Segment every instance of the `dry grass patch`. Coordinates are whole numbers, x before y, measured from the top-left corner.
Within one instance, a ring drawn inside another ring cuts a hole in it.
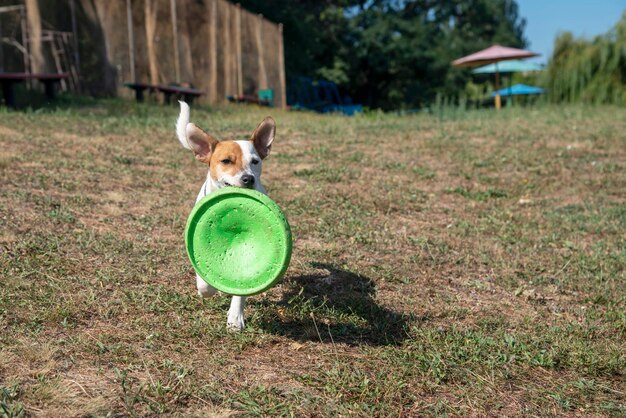
[[[405,116],[369,114],[354,118],[273,111],[279,129],[272,156],[264,163],[264,185],[289,217],[295,239],[292,263],[282,284],[249,301],[246,332],[235,335],[225,331],[226,297],[198,300],[182,237],[185,221],[206,172],[174,139],[175,108],[106,101],[90,106],[35,113],[0,112],[0,279],[0,410],[4,415],[67,416],[103,415],[254,416],[530,416],[620,416],[626,412],[626,337],[624,209],[626,111],[616,108],[547,108]],[[218,137],[246,138],[268,110],[235,106],[193,110],[192,119]]]

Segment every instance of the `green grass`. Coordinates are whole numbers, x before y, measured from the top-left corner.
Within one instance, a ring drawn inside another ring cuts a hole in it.
[[[612,107],[546,107],[401,116],[372,113],[353,118],[271,110],[279,128],[272,155],[264,163],[264,185],[287,214],[295,237],[292,263],[282,284],[248,301],[246,330],[238,335],[225,331],[227,296],[199,300],[183,242],[183,226],[207,170],[180,147],[172,131],[178,109],[118,101],[86,102],[76,107],[20,112],[0,111],[0,415],[95,416],[115,415],[246,416],[621,416],[626,415],[626,304],[625,267],[626,110]],[[219,137],[246,138],[269,110],[250,107],[192,108],[192,120]]]

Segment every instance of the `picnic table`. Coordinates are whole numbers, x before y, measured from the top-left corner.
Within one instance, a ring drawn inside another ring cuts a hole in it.
[[[168,85],[156,85],[144,83],[134,83],[125,83],[125,86],[135,91],[136,102],[144,102],[144,90],[153,91],[158,91],[164,94],[164,100],[167,105],[171,102],[171,96],[181,96],[187,103],[192,104],[194,98],[198,97],[204,94],[202,91],[192,88]]]
[[[55,97],[56,91],[56,84],[70,76],[66,73],[60,73],[56,74],[52,73],[0,73],[0,84],[2,84],[2,90],[6,105],[10,107],[15,107],[15,97],[14,84],[27,80],[38,80],[44,84],[45,94],[52,101]]]

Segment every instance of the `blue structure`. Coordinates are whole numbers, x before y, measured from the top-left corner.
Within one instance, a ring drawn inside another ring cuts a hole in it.
[[[521,84],[517,84],[512,86],[495,91],[491,93],[491,96],[494,97],[498,94],[501,96],[530,95],[539,94],[545,93],[543,88]]]
[[[341,113],[350,116],[363,111],[362,105],[358,104],[352,104],[351,99],[348,97],[342,99],[335,83],[324,80],[314,81],[310,78],[302,77],[291,80],[288,90],[288,105],[293,109],[303,109],[316,111],[322,113]]]

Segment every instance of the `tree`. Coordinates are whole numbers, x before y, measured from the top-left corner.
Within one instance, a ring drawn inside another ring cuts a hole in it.
[[[461,92],[469,77],[469,72],[450,68],[450,62],[454,59],[496,43],[517,47],[524,47],[526,42],[523,36],[525,21],[520,18],[515,0],[372,0],[350,1],[279,0],[268,2],[257,0],[243,0],[242,5],[285,25],[285,49],[287,74],[325,78],[335,82],[358,101],[371,107],[387,109],[424,106],[432,102],[437,94],[453,97]]]
[[[576,39],[568,31],[556,37],[553,54],[544,75],[549,100],[553,102],[576,102],[626,104],[626,12],[617,25],[606,34],[598,36],[592,40]]]

